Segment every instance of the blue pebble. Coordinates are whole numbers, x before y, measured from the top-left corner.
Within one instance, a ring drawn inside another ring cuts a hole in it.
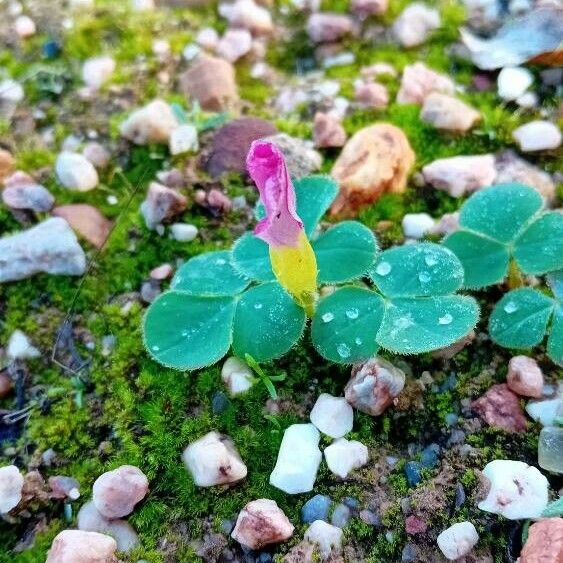
[[[342,498],[342,502],[352,510],[356,510],[359,506],[359,502],[356,498],[347,496],[349,497]]]
[[[42,46],[42,52],[44,57],[48,59],[54,59],[60,54],[61,50],[60,44],[54,40],[47,40]]]
[[[351,512],[349,507],[344,504],[340,503],[335,508],[332,514],[331,520],[331,524],[339,528],[344,528],[348,523],[351,517]]]
[[[230,401],[228,397],[222,392],[216,392],[213,397],[211,403],[213,414],[220,414],[224,412],[230,406]]]
[[[454,413],[447,413],[445,417],[445,422],[447,426],[453,426],[457,424],[458,420],[458,415]]]
[[[413,545],[408,543],[406,543],[402,551],[401,561],[404,563],[410,562],[414,562],[416,559],[416,551]]]
[[[311,523],[317,520],[322,520],[327,521],[331,503],[332,502],[329,496],[317,494],[306,502],[301,509],[301,518],[303,523]]]
[[[405,466],[405,473],[409,486],[413,487],[420,483],[422,479],[421,471],[422,467],[420,462],[414,461],[408,461]]]
[[[435,450],[439,449],[431,445],[426,448],[422,451],[421,458],[421,464],[426,468],[431,469],[435,468],[438,464],[438,451]]]
[[[271,563],[273,562],[273,558],[271,554],[264,552],[262,552],[256,559],[256,563]]]

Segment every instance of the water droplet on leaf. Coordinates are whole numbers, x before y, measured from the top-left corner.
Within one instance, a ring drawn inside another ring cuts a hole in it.
[[[378,264],[376,268],[376,273],[381,276],[385,276],[389,274],[391,272],[392,266],[387,262],[383,261]]]
[[[430,281],[431,277],[429,273],[425,271],[418,273],[418,275],[419,281],[422,283],[426,283]]]
[[[509,314],[513,313],[518,309],[517,305],[513,301],[509,301],[504,307],[504,311]]]
[[[453,320],[453,318],[451,314],[447,313],[446,314],[440,317],[439,317],[438,321],[440,325],[449,325]]]
[[[349,319],[354,320],[352,319],[357,319],[359,315],[359,312],[357,308],[351,308],[347,310],[346,311],[346,315]]]
[[[321,317],[324,323],[328,323],[332,321],[334,318],[334,317],[333,313],[329,312],[322,314],[322,317]]]
[[[348,345],[344,343],[340,343],[337,347],[337,351],[340,357],[343,358],[348,358],[350,355],[350,349]]]

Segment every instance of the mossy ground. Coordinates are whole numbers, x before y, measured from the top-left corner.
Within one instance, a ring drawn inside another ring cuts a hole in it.
[[[0,52],[0,64],[15,78],[24,79],[28,104],[45,109],[41,127],[52,126],[58,145],[69,133],[83,133],[94,127],[115,149],[115,160],[97,190],[82,195],[63,190],[49,174],[44,181],[60,203],[86,202],[96,206],[117,224],[102,252],[89,251],[90,270],[83,279],[44,276],[0,286],[0,342],[4,343],[15,328],[24,330],[45,353],[43,358],[29,363],[28,394],[41,400],[27,419],[20,440],[0,450],[0,465],[15,462],[24,468],[50,447],[56,451],[61,464],[42,472],[73,475],[80,481],[84,499],[88,498],[93,481],[101,472],[125,463],[139,465],[151,480],[151,493],[130,518],[143,543],[127,560],[191,562],[198,559],[189,543],[210,527],[217,529],[223,519],[232,519],[249,500],[265,497],[275,499],[295,525],[299,522],[299,508],[310,495],[289,496],[270,486],[268,480],[285,426],[303,419],[316,396],[323,391],[341,394],[349,370],[322,362],[306,340],[286,357],[266,369],[288,374],[277,390],[287,408],[276,414],[265,414],[266,389],[259,385],[243,398],[233,399],[222,414],[213,414],[211,399],[222,386],[218,365],[189,375],[164,369],[149,359],[142,348],[140,327],[143,310],[138,303],[124,313],[119,295],[138,290],[153,266],[188,258],[205,250],[228,247],[247,219],[234,212],[217,219],[193,205],[182,219],[200,227],[201,237],[186,245],[148,231],[137,212],[148,182],[170,160],[163,147],[130,148],[117,139],[117,126],[125,113],[110,101],[116,96],[106,88],[91,106],[75,98],[81,61],[93,55],[109,51],[118,61],[115,83],[123,96],[138,106],[157,95],[180,102],[173,83],[164,85],[156,79],[159,68],[150,52],[153,38],[167,38],[177,55],[203,24],[224,28],[214,9],[159,11],[147,15],[131,14],[122,2],[98,1],[95,17],[79,17],[71,29],[61,33],[62,56],[54,61],[40,61],[40,50],[47,33]],[[495,95],[471,90],[472,65],[449,54],[464,14],[456,1],[439,1],[444,25],[423,48],[403,52],[391,44],[366,44],[352,39],[347,46],[356,56],[356,64],[328,70],[327,75],[341,80],[343,93],[350,93],[360,65],[388,61],[399,70],[418,59],[451,76],[465,89],[461,96],[484,113],[480,127],[465,136],[444,136],[420,121],[417,107],[392,104],[384,111],[353,111],[344,122],[348,134],[376,121],[389,121],[404,129],[417,156],[416,168],[443,156],[492,152],[512,145],[510,131],[532,115],[498,103]],[[446,414],[460,411],[460,399],[479,396],[494,381],[503,381],[508,352],[496,350],[484,340],[445,362],[428,356],[404,358],[412,379],[429,370],[438,384],[453,372],[458,381],[450,391],[418,393],[423,405],[407,404],[404,409],[375,419],[358,413],[352,437],[368,445],[373,463],[389,453],[405,459],[408,442],[428,443],[443,436]],[[249,468],[248,479],[234,488],[197,489],[179,459],[188,442],[213,429],[230,434]],[[411,493],[399,463],[388,477],[389,504],[383,515],[384,529],[375,529],[355,519],[345,535],[367,562],[398,561],[406,538],[399,501]],[[478,448],[478,456],[464,461],[446,460],[457,468],[469,499],[479,484],[475,471],[492,459],[505,457],[535,462],[538,428],[532,424],[526,434],[516,437],[488,429],[468,436],[468,442]],[[441,192],[410,186],[404,195],[386,195],[359,216],[373,230],[384,220],[394,224],[380,236],[384,245],[401,239],[400,221],[405,212],[428,210],[434,217],[457,209],[460,203]],[[11,550],[36,521],[35,516],[15,524],[0,523],[0,563],[42,563],[53,536],[66,525],[61,504],[46,508],[47,528],[36,535],[33,547],[18,554]],[[251,78],[247,61],[236,67],[241,96],[250,103],[247,113],[272,119],[283,132],[310,138],[312,116],[306,112],[288,119],[276,116],[268,102],[273,93],[265,83]],[[481,548],[489,547],[496,561],[505,561],[509,523],[486,517],[469,500],[460,511],[437,513],[431,524],[434,536],[451,522],[470,517],[482,535]],[[52,164],[57,154],[40,143],[35,135],[24,135],[3,122],[2,142],[14,152],[19,167],[30,172]],[[352,495],[364,502],[370,498],[380,478],[368,467],[343,484],[322,467],[314,492],[330,494],[336,500]],[[92,363],[78,377],[50,360],[56,334],[65,319],[71,320],[80,353]],[[271,44],[267,59],[281,71],[295,72],[296,58],[312,56],[303,32],[303,20],[289,18],[287,24],[296,27],[292,42]],[[227,194],[256,196],[237,176],[224,181]],[[0,232],[7,233],[20,229],[6,208],[0,206]],[[116,348],[107,358],[101,353],[102,336],[110,334],[116,338]],[[558,161],[552,154],[538,160],[547,170],[556,170]],[[384,23],[389,23],[407,2],[393,2]],[[480,295],[485,317],[497,294]],[[324,1],[326,9],[345,11],[348,2]],[[63,84],[62,95],[49,93],[50,80]],[[329,171],[336,153],[326,152],[324,169]],[[392,100],[398,88],[397,79],[388,81]],[[120,203],[114,207],[105,201],[108,194],[116,195]],[[420,488],[427,486],[437,471],[428,471]],[[548,361],[543,367],[551,378],[558,375]],[[292,543],[301,538],[305,526],[298,526]],[[12,399],[7,399],[0,408],[12,408]],[[385,531],[395,532],[390,542]]]

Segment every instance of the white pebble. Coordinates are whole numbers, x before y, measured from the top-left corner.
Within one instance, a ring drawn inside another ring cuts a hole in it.
[[[191,124],[183,124],[172,130],[169,142],[169,150],[172,155],[176,155],[191,152],[195,152],[199,151],[198,134],[197,128]]]
[[[7,355],[10,360],[22,360],[36,358],[41,356],[41,352],[32,345],[27,335],[20,330],[15,330],[11,335],[8,343],[7,352],[6,350]]]
[[[22,490],[24,482],[24,479],[17,467],[13,465],[0,467],[0,514],[8,513],[11,510],[19,503],[22,497]]]
[[[227,386],[230,394],[234,396],[244,393],[252,387],[253,383],[253,373],[247,364],[235,357],[229,357],[224,363],[222,367],[221,374],[222,379]]]
[[[15,21],[15,30],[18,36],[22,38],[27,38],[33,36],[36,32],[36,25],[34,21],[29,17],[25,15],[19,15]]]
[[[99,182],[98,174],[94,166],[85,156],[81,154],[64,151],[58,155],[55,165],[55,172],[60,183],[67,188],[71,190],[83,192],[95,189]]]
[[[465,521],[451,526],[439,534],[437,538],[437,542],[440,549],[446,558],[450,560],[456,560],[467,555],[479,540],[479,536],[475,527],[471,522]]]
[[[368,460],[368,449],[365,445],[358,441],[352,440],[350,441],[344,438],[340,438],[334,442],[324,450],[324,455],[328,466],[332,473],[344,479],[347,477],[352,470],[357,469],[365,465]]]
[[[328,559],[333,551],[337,552],[341,549],[343,534],[343,530],[322,520],[316,520],[309,526],[304,535],[304,540],[308,541],[312,543],[318,544],[320,553],[321,559]]]
[[[528,69],[520,67],[505,67],[500,72],[497,79],[498,96],[506,101],[511,101],[515,100],[524,94],[533,83],[533,75]]]
[[[322,393],[318,398],[310,414],[310,420],[321,432],[333,438],[340,438],[352,430],[353,424],[353,409],[344,397],[334,397],[326,393]]]
[[[174,239],[180,242],[188,242],[193,241],[197,237],[198,233],[198,229],[194,225],[182,223],[173,223],[170,228],[172,236]]]
[[[426,213],[410,213],[404,215],[402,222],[402,226],[405,237],[416,239],[420,239],[434,227],[435,223],[434,219]]]
[[[545,150],[557,149],[561,144],[562,137],[561,132],[555,124],[549,121],[539,120],[535,120],[519,127],[513,131],[513,137],[518,144],[523,152],[531,152]]]
[[[106,55],[91,58],[85,61],[82,70],[82,78],[86,85],[91,88],[97,90],[106,82],[110,79],[115,69],[116,65],[115,60],[111,57]]]

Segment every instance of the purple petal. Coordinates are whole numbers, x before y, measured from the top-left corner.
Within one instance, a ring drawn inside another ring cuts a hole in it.
[[[303,229],[303,225],[296,212],[295,192],[282,153],[273,143],[259,140],[253,142],[247,156],[247,170],[256,184],[266,211],[266,217],[258,223],[255,229],[255,235],[273,246],[297,246],[298,238]]]

